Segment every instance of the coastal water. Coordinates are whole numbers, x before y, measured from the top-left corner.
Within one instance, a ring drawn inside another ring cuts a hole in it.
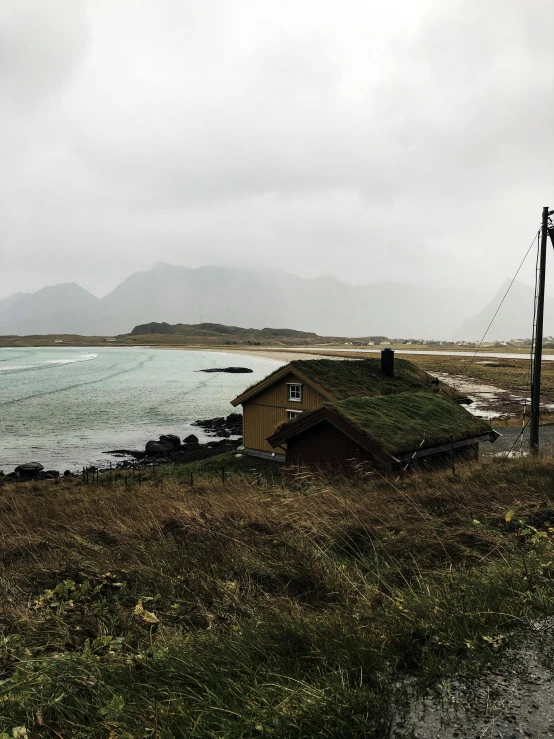
[[[281,363],[265,359],[224,353],[142,348],[61,348],[0,348],[0,470],[9,471],[22,462],[38,461],[48,469],[79,469],[85,464],[107,463],[114,458],[104,454],[107,449],[142,448],[148,439],[157,439],[162,433],[174,433],[182,437],[194,432],[202,440],[202,431],[190,425],[194,420],[228,414],[234,410],[229,400],[277,367]],[[248,374],[202,373],[198,370],[233,365],[249,367],[254,371]]]

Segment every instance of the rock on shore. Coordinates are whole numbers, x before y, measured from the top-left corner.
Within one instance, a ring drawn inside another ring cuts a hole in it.
[[[110,455],[132,457],[135,461],[124,460],[116,464],[116,468],[125,469],[134,466],[148,466],[153,463],[174,462],[180,463],[199,460],[227,451],[236,450],[242,443],[242,414],[232,413],[225,417],[197,420],[192,425],[202,428],[207,435],[219,438],[201,444],[196,434],[190,434],[181,441],[178,435],[171,433],[161,435],[158,440],[151,440],[146,443],[144,451],[125,449],[118,449],[103,452]],[[44,470],[43,465],[38,462],[30,462],[19,465],[12,473],[6,475],[0,474],[5,479],[10,482],[35,480],[54,479],[60,477],[60,472],[56,470]],[[72,473],[66,470],[63,475],[68,477]],[[239,437],[232,440],[230,436]]]
[[[243,431],[243,416],[239,413],[232,413],[225,417],[218,417],[213,419],[201,420],[195,421],[192,425],[198,426],[204,429],[207,434],[217,436],[225,437],[235,435],[242,435]]]

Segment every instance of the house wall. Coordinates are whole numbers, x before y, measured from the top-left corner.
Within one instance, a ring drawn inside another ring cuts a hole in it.
[[[379,464],[379,460],[375,459],[372,455],[340,430],[327,421],[323,422],[290,439],[287,446],[287,465],[293,465],[323,468],[327,467],[338,468],[345,470],[353,470],[357,464],[366,463]],[[449,450],[444,452],[432,455],[415,460],[408,466],[412,469],[417,468],[426,469],[448,467],[451,463],[451,455]],[[457,462],[477,461],[479,457],[479,443],[470,446],[454,449],[454,455]]]
[[[291,372],[273,385],[243,403],[243,444],[246,449],[253,449],[266,452],[275,453],[282,452],[279,448],[275,449],[268,444],[267,438],[272,435],[278,426],[287,420],[287,410],[311,411],[317,409],[325,402],[326,398]],[[287,385],[290,381],[302,384],[302,402],[287,401]]]
[[[353,440],[327,421],[323,421],[322,423],[291,439],[287,446],[287,464],[323,467],[337,467],[345,469],[352,468],[356,463],[373,461],[372,455],[360,446]]]

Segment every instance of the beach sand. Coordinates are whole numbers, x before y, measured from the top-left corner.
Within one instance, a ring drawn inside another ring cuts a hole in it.
[[[239,356],[250,356],[262,358],[288,363],[294,360],[303,359],[320,359],[325,356],[329,358],[341,360],[349,357],[327,355],[327,352],[316,353],[312,353],[305,351],[299,351],[289,350],[282,348],[275,349],[269,348],[264,348],[258,349],[246,347],[237,348],[221,347],[178,347],[185,349],[194,351],[226,353],[229,354],[233,353]]]

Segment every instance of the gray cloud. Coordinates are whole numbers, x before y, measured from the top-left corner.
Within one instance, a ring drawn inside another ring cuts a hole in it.
[[[554,202],[553,177],[550,166],[554,152],[552,85],[554,55],[548,35],[554,20],[554,6],[545,0],[475,3],[400,0],[393,4],[353,2],[268,2],[214,0],[110,3],[106,1],[13,2],[0,15],[2,37],[10,40],[2,49],[0,90],[14,98],[2,125],[7,167],[0,183],[2,258],[0,295],[71,279],[101,295],[133,270],[147,268],[160,259],[181,264],[226,263],[275,267],[308,276],[327,273],[355,283],[386,279],[448,285],[493,294],[507,275],[512,273],[538,224],[541,206]],[[523,277],[532,280],[532,264]]]

